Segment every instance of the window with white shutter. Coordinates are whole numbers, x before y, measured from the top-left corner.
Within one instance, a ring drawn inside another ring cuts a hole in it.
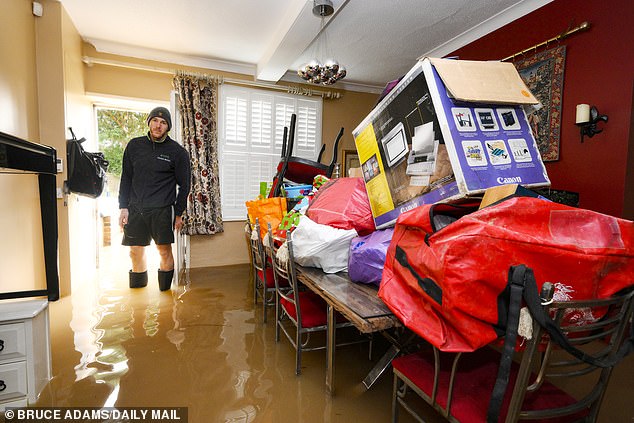
[[[256,199],[260,191],[260,182],[272,183],[281,154],[284,127],[289,127],[292,113],[297,115],[293,156],[316,160],[321,146],[321,132],[322,98],[305,98],[284,94],[227,84],[222,84],[219,91],[220,98],[218,132],[220,155],[219,164],[223,221],[244,220],[246,216],[245,201]]]

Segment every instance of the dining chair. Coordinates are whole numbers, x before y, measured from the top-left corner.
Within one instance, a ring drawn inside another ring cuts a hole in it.
[[[632,315],[634,288],[606,299],[554,302],[544,306],[569,343],[582,350],[586,357],[607,362],[604,367],[587,363],[559,347],[530,314],[529,328],[532,320],[532,336],[516,354],[511,366],[508,388],[498,414],[493,412],[494,421],[515,422],[522,420],[545,422],[561,422],[574,421],[595,422],[614,366],[619,358],[617,352],[622,344]],[[419,421],[420,401],[416,405],[416,398],[421,398],[450,422],[485,422],[500,363],[501,355],[497,348],[485,347],[470,353],[445,353],[429,345],[418,352],[396,358],[392,363],[394,374],[392,405],[392,421],[397,423],[400,406]],[[599,316],[592,323],[580,324],[573,317],[586,316]],[[544,283],[544,288],[552,291],[551,283]],[[633,332],[627,342],[634,342]]]
[[[252,237],[252,228],[253,224],[249,216],[247,215],[244,228],[246,244],[247,244],[248,254],[250,262],[249,263],[249,280],[255,281],[254,252],[252,246],[251,235]]]
[[[267,309],[275,304],[275,286],[272,263],[270,259],[266,255],[261,234],[259,219],[255,218],[255,223],[252,227],[249,225],[250,230],[248,234],[250,242],[251,261],[252,265],[254,289],[253,293],[254,297],[254,302],[257,306],[259,299],[262,303],[263,317],[264,324],[267,322]]]
[[[317,294],[299,283],[293,253],[292,231],[287,231],[286,240],[279,245],[273,244],[272,252],[273,271],[276,287],[277,296],[276,311],[276,329],[275,340],[279,343],[280,333],[284,333],[296,351],[296,366],[295,371],[296,375],[301,375],[301,357],[303,352],[327,349],[324,342],[311,341],[311,335],[317,332],[326,332],[328,327],[327,316],[327,303]],[[342,315],[336,312],[336,329],[354,326]],[[336,347],[363,342],[368,342],[368,338],[336,343]],[[287,281],[287,285],[282,285],[280,281]]]

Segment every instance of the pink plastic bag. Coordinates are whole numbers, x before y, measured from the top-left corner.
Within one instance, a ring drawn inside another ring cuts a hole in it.
[[[320,188],[306,211],[306,215],[315,222],[341,229],[355,229],[359,235],[367,235],[376,230],[363,178],[340,178],[331,180]]]

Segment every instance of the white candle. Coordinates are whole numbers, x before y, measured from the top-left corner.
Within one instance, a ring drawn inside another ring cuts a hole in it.
[[[589,122],[590,118],[590,106],[587,104],[580,104],[576,106],[576,123],[584,123]]]

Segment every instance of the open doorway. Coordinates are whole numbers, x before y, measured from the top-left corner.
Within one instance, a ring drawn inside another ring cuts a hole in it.
[[[129,249],[121,245],[122,233],[118,223],[119,214],[118,197],[122,166],[122,159],[125,148],[130,139],[140,136],[147,132],[146,117],[150,106],[125,107],[111,104],[95,105],[95,118],[97,130],[98,148],[109,162],[107,174],[107,181],[103,194],[97,199],[97,224],[99,235],[97,241],[97,274],[101,285],[123,285],[128,283],[127,274],[130,268]],[[159,268],[159,258],[154,245],[147,248],[147,258],[148,270],[151,272]]]
[[[109,163],[106,182],[102,195],[94,201],[90,213],[94,224],[87,224],[71,234],[72,241],[83,251],[90,250],[95,258],[95,283],[102,288],[114,287],[119,288],[128,288],[128,272],[131,266],[128,248],[121,245],[123,235],[118,223],[119,216],[118,195],[123,152],[129,140],[147,133],[146,117],[150,110],[158,106],[168,107],[172,110],[174,126],[171,133],[178,134],[178,117],[169,102],[141,100],[117,97],[90,95],[93,106],[94,137],[97,141],[93,148],[103,152]],[[150,274],[156,275],[161,260],[153,243],[146,249],[148,270]],[[185,249],[189,241],[186,236],[178,235],[173,246],[174,258],[180,257],[178,246]],[[73,291],[81,289],[87,279],[80,273],[77,278],[73,278]],[[96,228],[95,235],[89,238],[83,238],[87,227]],[[179,271],[186,267],[179,263]]]

